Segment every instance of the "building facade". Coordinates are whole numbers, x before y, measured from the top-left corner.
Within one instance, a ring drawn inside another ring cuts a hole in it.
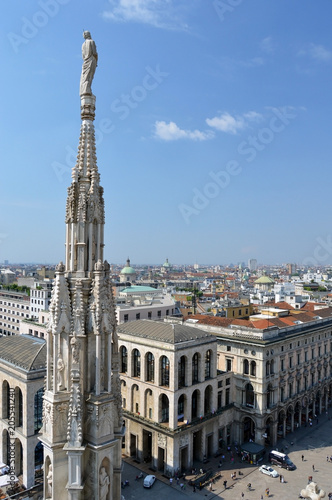
[[[218,340],[218,368],[229,373],[233,380],[235,416],[232,439],[240,443],[252,440],[261,445],[275,445],[278,439],[283,437],[304,425],[308,425],[315,417],[328,410],[331,405],[332,391],[332,308],[326,308],[309,315],[298,313],[286,318],[275,318],[254,322],[249,326],[240,325],[240,320],[226,326],[218,326],[216,322],[222,323],[223,318],[214,318],[214,324],[208,319],[196,317],[196,323],[191,320],[191,326],[213,333]]]
[[[42,448],[39,439],[42,422],[42,405],[44,389],[44,379],[46,371],[46,348],[45,341],[22,335],[16,335],[12,337],[0,337],[0,431],[1,435],[0,444],[0,461],[13,468],[16,476],[22,475],[23,484],[27,489],[35,485],[35,468],[42,465]],[[11,447],[15,450],[14,458],[10,453]]]
[[[30,298],[28,294],[24,292],[16,292],[12,290],[1,289],[0,292],[0,335],[7,336],[18,334],[20,331],[20,324],[22,320],[30,317]]]
[[[217,371],[217,340],[215,336],[202,331],[193,329],[178,323],[142,320],[118,326],[120,361],[120,370],[124,416],[126,429],[125,454],[141,461],[149,462],[153,468],[157,469],[168,475],[173,475],[176,471],[190,468],[196,460],[203,460],[204,455],[209,456],[213,455],[223,443],[231,444],[233,413],[232,402],[233,398],[231,377],[225,372]]]

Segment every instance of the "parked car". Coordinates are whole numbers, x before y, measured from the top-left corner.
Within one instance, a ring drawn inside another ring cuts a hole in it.
[[[153,475],[147,475],[144,479],[143,486],[146,488],[151,488],[154,483],[156,479],[157,478]]]
[[[262,465],[259,469],[259,471],[263,473],[272,477],[278,477],[279,475],[277,471],[271,467],[266,465]]]

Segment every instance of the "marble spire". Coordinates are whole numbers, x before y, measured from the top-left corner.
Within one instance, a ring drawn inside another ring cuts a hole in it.
[[[121,500],[121,444],[123,432],[119,370],[119,359],[115,311],[109,265],[104,259],[104,231],[105,215],[103,194],[97,164],[94,123],[96,98],[90,90],[98,59],[96,46],[89,32],[84,32],[85,41],[82,46],[83,64],[80,85],[81,113],[81,127],[76,165],[72,172],[72,182],[68,190],[66,210],[66,239],[65,262],[57,265],[51,305],[47,337],[47,372],[44,402],[44,417],[42,441],[44,446],[45,499],[66,498],[71,500],[94,499]]]

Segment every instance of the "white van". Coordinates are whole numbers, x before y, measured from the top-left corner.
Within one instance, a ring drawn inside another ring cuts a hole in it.
[[[275,450],[274,450],[269,453],[269,460],[271,464],[274,464],[284,468],[288,470],[295,470],[296,467],[286,454],[280,452]]]

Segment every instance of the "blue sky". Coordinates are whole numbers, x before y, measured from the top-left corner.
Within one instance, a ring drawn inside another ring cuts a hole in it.
[[[124,263],[129,254],[132,263],[162,263],[167,256],[172,263],[235,263],[255,258],[261,263],[304,262],[319,265],[332,263],[331,226],[331,138],[332,38],[330,26],[332,7],[330,0],[293,0],[97,0],[12,0],[7,2],[0,20],[2,66],[1,141],[0,262],[58,262],[64,258],[65,222],[65,200],[77,151],[80,126],[79,82],[82,63],[81,53],[82,31],[89,29],[97,45],[99,61],[93,84],[93,91],[97,97],[96,125],[98,141],[97,156],[106,205],[105,254],[109,262]]]

